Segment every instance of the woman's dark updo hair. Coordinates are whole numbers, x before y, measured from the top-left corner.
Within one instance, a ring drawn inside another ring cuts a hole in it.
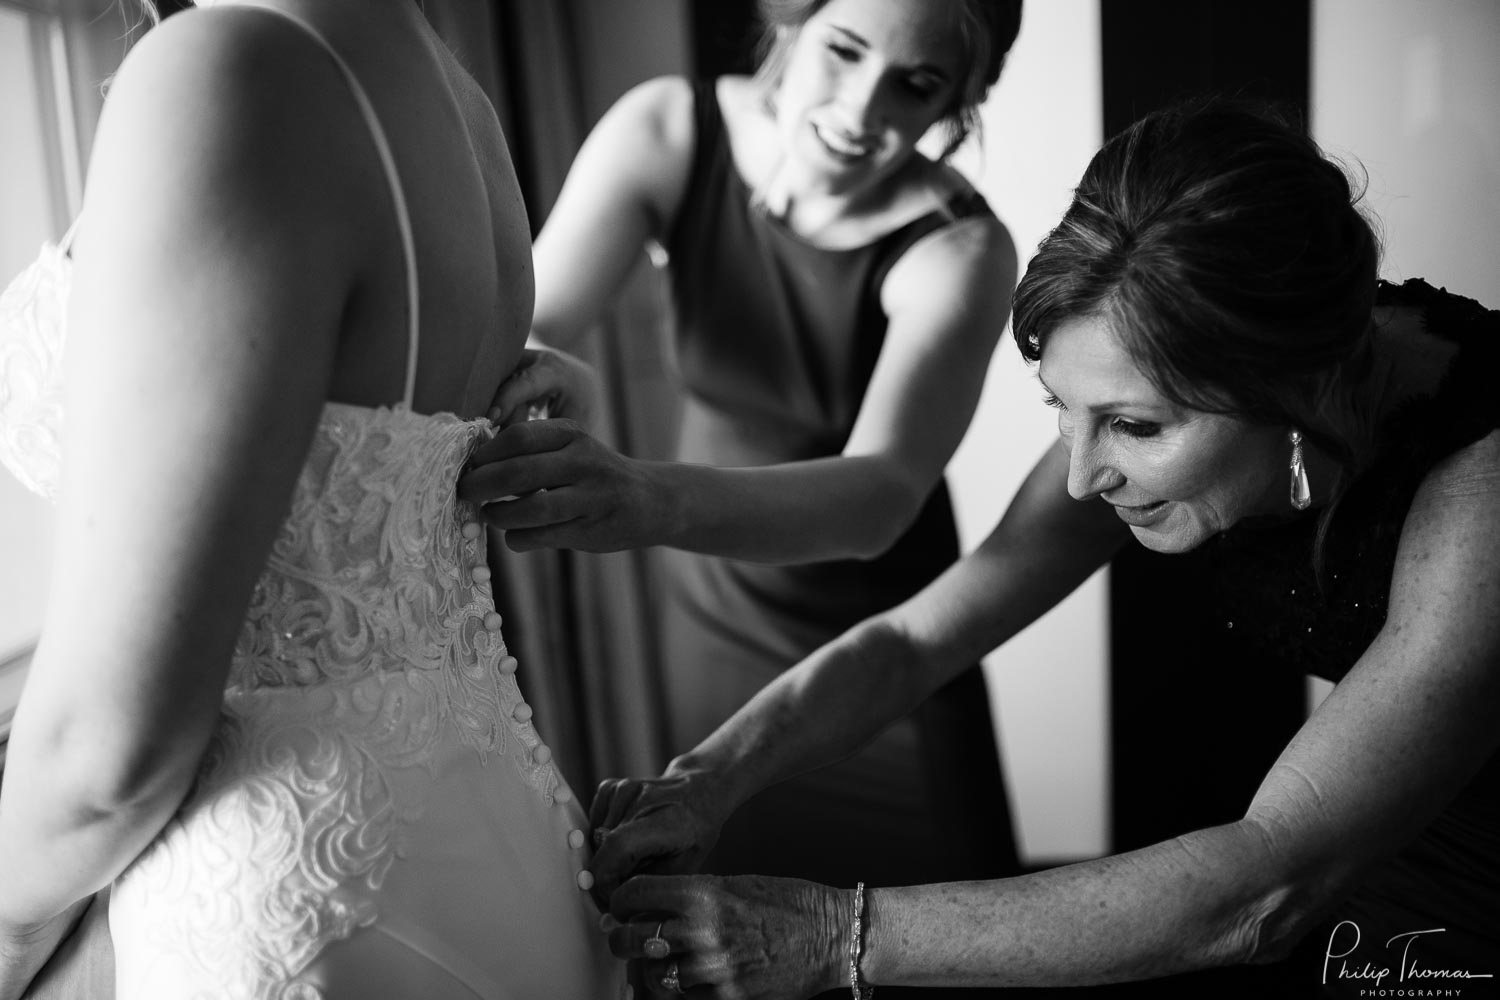
[[[979,125],[978,109],[999,77],[1007,55],[1020,30],[1022,0],[954,0],[957,37],[961,49],[959,64],[969,69],[956,92],[953,106],[945,113],[943,123],[947,134],[943,154],[944,158],[955,151]],[[763,28],[757,77],[769,92],[779,83],[786,52],[801,27],[827,4],[828,0],[757,0],[757,7]]]
[[[1299,127],[1267,105],[1213,97],[1150,114],[1105,144],[1090,163],[1063,220],[1041,244],[1015,294],[1013,332],[1026,359],[1040,361],[1049,334],[1065,321],[1093,316],[1103,319],[1158,389],[1181,406],[1238,416],[1258,425],[1295,427],[1340,465],[1342,485],[1367,464],[1371,445],[1372,317],[1380,245],[1345,172]]]

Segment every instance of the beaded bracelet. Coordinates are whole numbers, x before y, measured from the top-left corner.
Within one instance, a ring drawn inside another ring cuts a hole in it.
[[[853,908],[852,930],[848,949],[849,959],[849,982],[853,1000],[872,1000],[875,988],[860,984],[858,963],[862,945],[862,938],[865,885],[862,881],[857,883]]]

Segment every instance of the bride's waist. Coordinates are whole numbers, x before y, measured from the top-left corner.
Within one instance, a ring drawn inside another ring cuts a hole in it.
[[[447,723],[458,721],[465,731],[498,728],[508,707],[497,683],[484,683],[484,668],[476,664],[477,675],[470,675],[487,697],[473,697],[454,691],[452,682],[444,670],[372,670],[356,676],[318,678],[300,683],[231,683],[225,690],[221,708],[227,718],[322,730],[332,730],[385,742],[430,743],[450,728]],[[455,707],[461,708],[463,720],[453,719]]]

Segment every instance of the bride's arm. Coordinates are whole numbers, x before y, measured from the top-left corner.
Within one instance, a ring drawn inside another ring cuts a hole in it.
[[[76,256],[69,331],[63,486],[42,637],[15,719],[0,801],[0,998],[18,993],[50,948],[44,930],[78,899],[110,882],[160,830],[186,794],[213,725],[241,615],[279,524],[327,391],[340,321],[363,233],[339,219],[349,208],[347,161],[332,147],[311,80],[333,72],[310,47],[306,60],[289,54],[266,33],[283,26],[187,13],[158,27],[137,46],[115,80],[97,138]]]

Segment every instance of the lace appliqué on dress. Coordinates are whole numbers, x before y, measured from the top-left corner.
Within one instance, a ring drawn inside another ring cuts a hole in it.
[[[477,513],[453,495],[458,472],[486,426],[447,415],[425,416],[398,409],[328,405],[267,565],[255,588],[236,649],[220,720],[193,792],[177,818],[115,885],[117,903],[133,909],[132,932],[143,935],[151,967],[122,971],[122,996],[156,996],[153,984],[201,983],[217,995],[270,1000],[312,1000],[319,991],[295,978],[322,949],[378,917],[366,900],[400,856],[402,826],[422,813],[427,765],[436,750],[458,744],[484,756],[503,754],[547,803],[561,781],[551,763],[534,759],[540,742],[532,724],[514,717],[523,702],[501,634],[484,626],[494,607],[488,586],[471,572],[484,564],[483,538],[465,538],[462,525]]]

